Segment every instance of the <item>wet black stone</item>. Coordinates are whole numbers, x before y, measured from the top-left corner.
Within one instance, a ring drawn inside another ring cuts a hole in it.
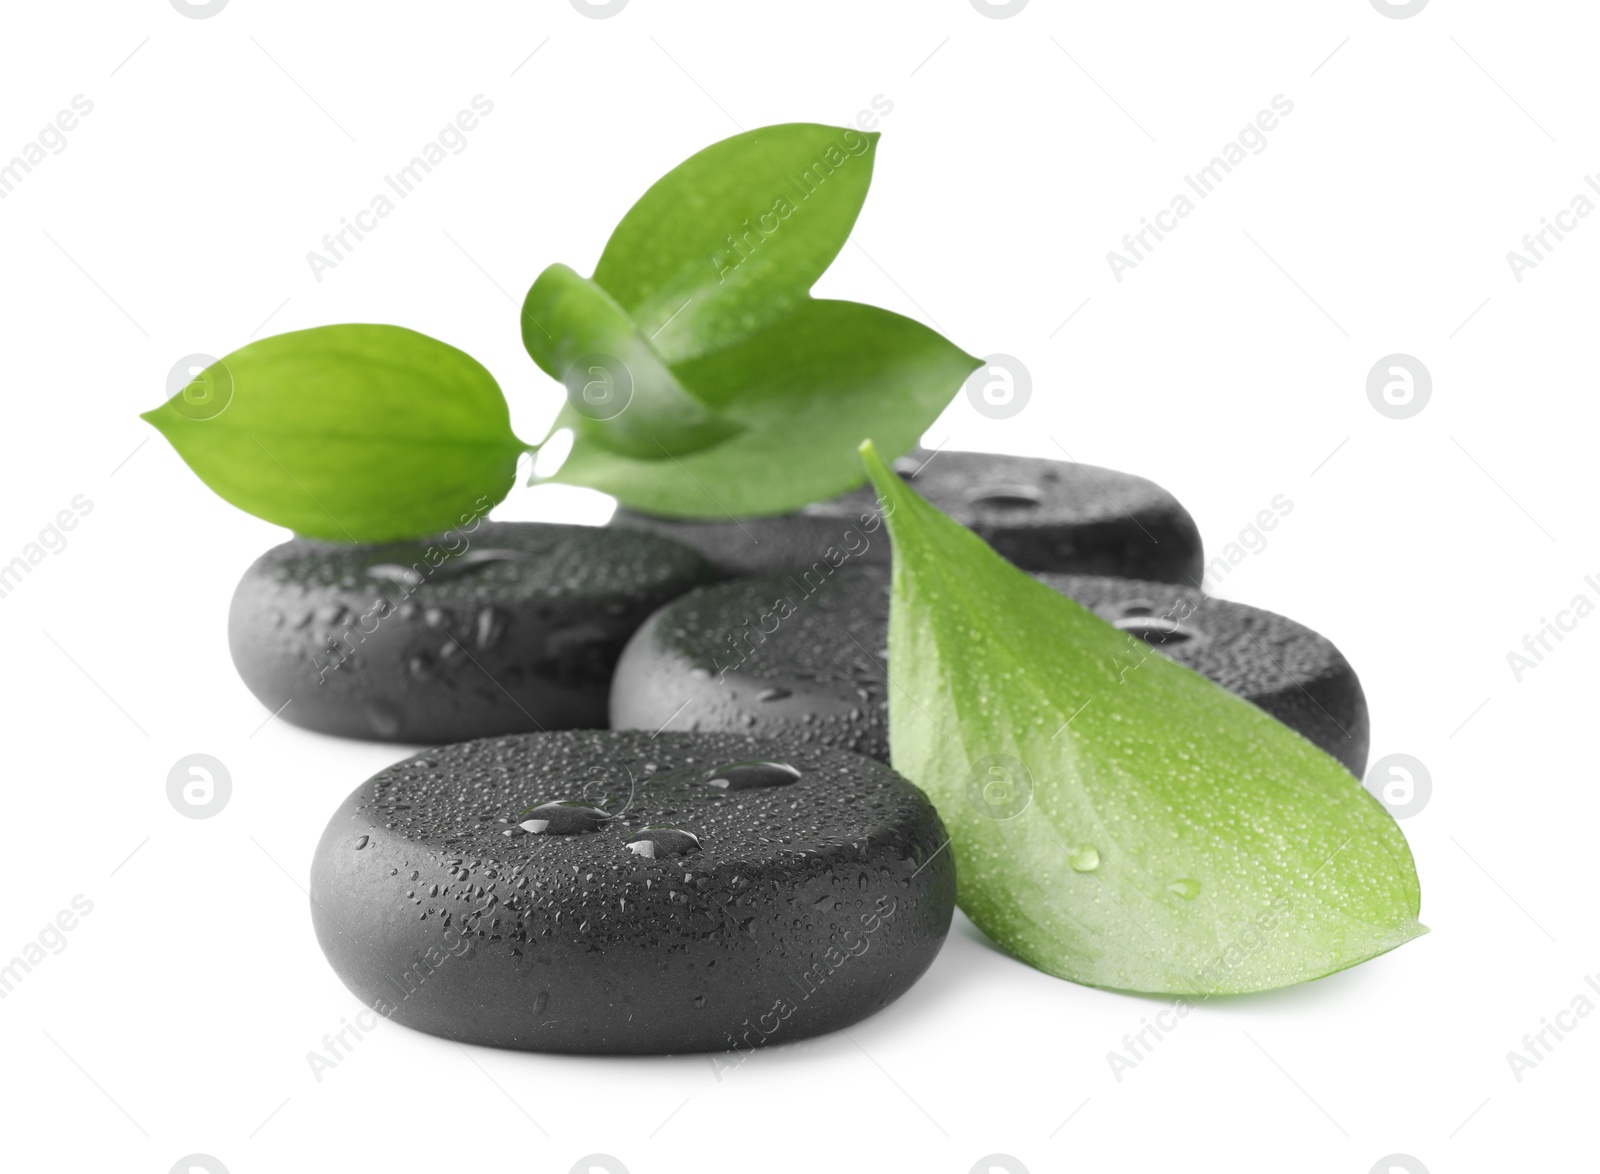
[[[237,671],[258,699],[288,722],[330,734],[414,743],[446,742],[507,732],[604,725],[611,672],[626,640],[650,613],[684,591],[716,577],[698,553],[664,538],[595,527],[482,522],[473,530],[414,542],[364,547],[296,539],[270,550],[249,568],[235,592],[229,619],[230,646]]]
[[[980,535],[1008,560],[1029,571],[1106,575],[1191,584],[1203,576],[1202,544],[1193,519],[1171,494],[1148,480],[1129,474],[1065,461],[962,452],[918,450],[895,463],[923,498]],[[812,505],[795,514],[737,520],[690,521],[667,519],[618,508],[611,525],[660,533],[702,551],[723,575],[826,572],[829,565],[889,565],[890,545],[869,486],[841,497]]]
[[[463,1042],[550,1052],[649,1053],[753,1049],[848,1027],[898,997],[928,968],[949,929],[954,904],[955,870],[943,824],[922,792],[881,763],[829,747],[722,734],[568,731],[487,739],[434,749],[389,767],[355,790],[329,821],[312,863],[310,905],[318,939],[337,975],[363,1002],[402,1024]],[[506,821],[556,794],[615,814],[587,834],[505,836]],[[708,766],[751,760],[789,763],[801,773],[792,783],[730,792],[710,785]]]
[[[613,685],[611,723],[616,728],[735,730],[762,736],[797,737],[888,760],[886,661],[888,574],[882,568],[843,568],[817,587],[793,575],[749,578],[696,589],[649,619],[625,650]],[[1174,659],[1257,705],[1338,759],[1359,777],[1365,768],[1370,742],[1365,696],[1352,666],[1330,641],[1300,624],[1266,611],[1169,584],[1102,577],[1039,575],[1040,579]]]

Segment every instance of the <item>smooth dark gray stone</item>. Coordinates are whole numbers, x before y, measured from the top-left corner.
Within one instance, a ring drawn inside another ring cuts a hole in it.
[[[614,679],[610,721],[615,728],[743,731],[764,736],[797,736],[888,760],[886,657],[889,575],[881,568],[844,569],[818,583],[791,575],[748,578],[694,590],[650,618],[626,648]],[[1308,628],[1273,613],[1173,585],[1103,577],[1039,575],[1040,579],[1277,718],[1346,765],[1358,778],[1366,767],[1370,726],[1364,694],[1352,666],[1330,641]]]
[[[481,522],[472,531],[383,546],[355,546],[295,539],[269,551],[247,570],[234,595],[229,620],[230,647],[239,675],[261,702],[288,722],[333,735],[413,743],[447,742],[500,733],[604,725],[611,670],[628,638],[651,612],[690,588],[716,577],[698,553],[663,538],[596,527]]]
[[[962,452],[918,450],[896,462],[896,468],[928,502],[980,535],[1004,557],[1029,571],[1104,575],[1189,584],[1200,582],[1204,567],[1200,536],[1192,518],[1171,494],[1148,480],[1126,473],[1063,461]],[[723,575],[793,573],[835,565],[889,565],[890,545],[869,486],[839,498],[814,504],[795,514],[732,520],[690,521],[660,518],[619,507],[611,525],[659,533],[700,550]]]
[[[832,748],[722,734],[567,731],[489,739],[434,749],[396,764],[360,786],[334,813],[315,852],[309,897],[317,938],[337,975],[365,1004],[407,1026],[467,1043],[552,1052],[649,1053],[754,1049],[848,1027],[902,995],[932,963],[950,926],[957,879],[944,825],[922,792],[881,763]],[[752,759],[793,766],[765,787],[759,771],[725,776],[712,768]],[[540,805],[542,834],[510,834]],[[599,814],[568,819],[550,805],[563,800]],[[551,835],[552,817],[573,834]]]

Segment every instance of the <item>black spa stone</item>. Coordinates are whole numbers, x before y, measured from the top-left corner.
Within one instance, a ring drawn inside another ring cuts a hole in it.
[[[474,529],[406,543],[364,547],[296,539],[269,550],[248,569],[234,594],[229,619],[230,647],[238,672],[257,699],[288,722],[330,734],[414,743],[445,742],[509,732],[605,725],[610,674],[628,637],[654,609],[715,576],[699,554],[665,538],[592,527],[482,521]]]
[[[1195,583],[1203,574],[1202,544],[1193,519],[1172,495],[1154,483],[1130,474],[1065,461],[963,452],[919,450],[895,462],[895,468],[931,504],[979,534],[1004,557],[1026,570],[1117,576],[1166,582]],[[798,513],[762,518],[702,521],[668,519],[619,508],[611,525],[658,532],[701,551],[723,575],[795,573],[830,565],[888,565],[891,550],[869,486],[838,498],[810,505]]]
[[[792,736],[888,760],[886,661],[888,574],[883,568],[844,569],[818,584],[791,575],[749,578],[696,589],[662,610],[641,627],[622,656],[613,685],[610,723],[616,728],[742,731],[761,736]],[[1364,694],[1353,668],[1334,645],[1316,632],[1280,615],[1168,584],[1101,577],[1038,575],[1041,580],[1152,646],[1263,709],[1342,762],[1359,777],[1366,767],[1370,725]]]
[[[313,858],[309,904],[319,942],[338,977],[367,1005],[405,1025],[465,1043],[552,1052],[640,1054],[753,1049],[848,1027],[902,995],[931,964],[952,922],[956,875],[943,824],[923,793],[880,762],[821,745],[722,734],[562,731],[479,740],[430,750],[386,769],[359,787],[332,816]]]

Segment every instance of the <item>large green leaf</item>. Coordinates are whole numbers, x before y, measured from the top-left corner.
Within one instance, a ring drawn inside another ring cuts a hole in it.
[[[979,361],[920,324],[885,310],[850,302],[805,299],[785,317],[744,342],[672,369],[697,399],[743,427],[736,435],[714,446],[669,460],[639,461],[620,456],[583,434],[580,416],[569,406],[555,424],[578,432],[573,451],[554,479],[607,491],[628,506],[662,515],[716,519],[779,513],[853,489],[865,478],[855,447],[860,436],[871,434],[892,454],[911,448]]]
[[[863,455],[883,500],[895,552],[889,642],[891,751],[895,768],[929,792],[953,838],[962,908],[996,943],[1041,970],[1078,982],[1126,991],[1199,995],[1251,992],[1309,980],[1356,964],[1419,936],[1419,886],[1410,851],[1394,820],[1339,763],[1265,713],[1142,644],[1001,559],[977,537],[920,500],[863,444]]]
[[[512,433],[504,397],[490,373],[466,353],[420,333],[390,325],[344,324],[276,335],[242,347],[216,362],[165,404],[142,415],[165,436],[200,479],[232,505],[305,536],[336,541],[381,542],[437,532],[484,513],[508,493],[523,446]]]
[[[827,268],[849,237],[870,185],[878,134],[797,122],[766,127],[721,141],[700,151],[658,180],[618,223],[596,267],[594,281],[617,301],[667,363],[675,363],[731,345],[792,310]]]

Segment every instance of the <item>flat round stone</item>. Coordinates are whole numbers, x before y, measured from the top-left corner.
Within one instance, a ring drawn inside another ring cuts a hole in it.
[[[1190,515],[1170,493],[1144,478],[1107,469],[1056,460],[964,452],[918,450],[896,462],[896,468],[928,502],[984,538],[1001,555],[1026,570],[1115,576],[1178,583],[1199,582],[1204,568],[1200,535]],[[838,498],[810,505],[798,513],[771,517],[704,521],[668,519],[619,508],[611,525],[660,533],[699,550],[725,575],[824,572],[830,566],[889,565],[890,545],[869,486]]]
[[[948,931],[954,906],[955,869],[942,822],[922,792],[880,762],[819,745],[725,734],[565,731],[487,739],[429,750],[381,771],[351,794],[329,821],[311,865],[311,911],[319,942],[338,976],[366,1005],[407,1026],[462,1042],[540,1051],[631,1054],[754,1049],[848,1027],[902,995],[930,965]],[[522,830],[528,814],[560,804],[601,816],[562,823],[545,817],[538,832]],[[775,769],[742,771],[738,788],[713,785],[733,767],[759,763]]]
[[[330,734],[413,743],[447,742],[500,733],[604,725],[610,677],[623,645],[651,611],[715,575],[698,553],[662,537],[583,526],[480,522],[473,530],[384,546],[357,546],[296,539],[269,550],[248,569],[235,592],[229,616],[229,644],[238,673],[261,703],[290,723]]]
[[[650,618],[625,650],[612,688],[611,721],[614,728],[737,730],[764,736],[800,737],[888,761],[886,650],[889,591],[885,569],[845,567],[816,584],[793,576],[749,577],[694,590]],[[1358,677],[1346,659],[1327,638],[1283,616],[1170,584],[1112,578],[1047,575],[1036,576],[1138,639],[1263,709],[1342,762],[1359,777],[1365,769],[1369,740],[1368,710]]]

